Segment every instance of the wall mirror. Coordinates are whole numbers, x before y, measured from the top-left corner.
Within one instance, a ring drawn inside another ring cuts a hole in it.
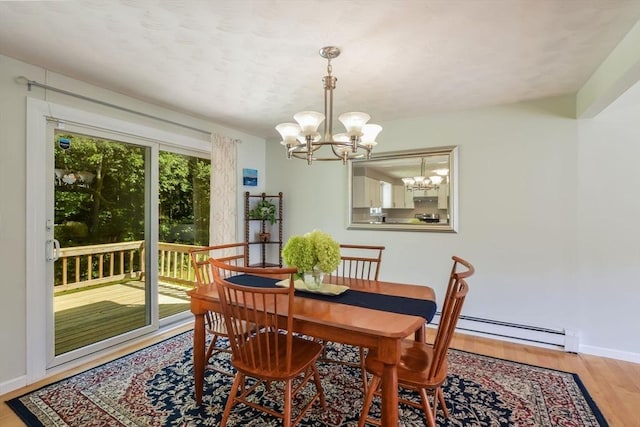
[[[458,224],[457,147],[449,146],[411,151],[381,153],[370,159],[355,159],[349,162],[349,208],[348,229],[358,229],[414,231],[456,232]]]

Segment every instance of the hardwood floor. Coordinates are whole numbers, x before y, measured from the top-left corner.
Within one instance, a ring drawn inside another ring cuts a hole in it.
[[[640,427],[640,364],[589,355],[567,353],[557,350],[552,350],[460,334],[456,334],[452,344],[453,348],[539,366],[570,372],[577,373],[591,396],[611,427]]]
[[[458,349],[544,367],[577,373],[592,397],[612,427],[629,427],[640,426],[640,364],[587,355],[566,353],[556,350],[552,350],[460,334],[454,338],[452,347]],[[40,382],[4,395],[0,397],[3,403],[0,407],[0,425],[4,427],[14,427],[23,426],[22,422],[4,402],[7,400],[61,379],[114,359],[188,329],[190,325],[137,343],[87,364],[54,376]]]

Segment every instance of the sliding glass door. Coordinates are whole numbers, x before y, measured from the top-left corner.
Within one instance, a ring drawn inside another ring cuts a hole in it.
[[[188,252],[195,247],[209,245],[210,180],[211,170],[209,158],[200,157],[193,153],[173,149],[172,151],[160,150],[159,157],[158,213],[159,220],[158,254],[158,298],[160,320],[189,311],[189,299],[186,292],[195,285],[195,279]]]
[[[52,367],[156,329],[162,324],[190,317],[188,292],[196,284],[188,253],[191,248],[209,245],[210,176],[211,168],[208,153],[197,152],[74,124],[53,122],[49,124],[51,178],[48,207],[47,230],[49,292],[51,304],[48,366]]]
[[[74,126],[66,125],[53,131],[53,174],[51,174],[53,193],[48,229],[51,248],[51,280],[53,303],[53,340],[52,344],[54,360],[63,361],[102,347],[97,344],[152,326],[151,296],[154,288],[150,282],[147,250],[151,243],[148,224],[150,220],[150,147],[93,134],[87,129],[69,130]]]
[[[186,292],[195,285],[188,257],[189,248],[208,245],[209,213],[210,141],[206,138],[198,139],[53,103],[27,98],[27,228],[26,235],[27,257],[26,279],[27,317],[27,382],[32,383],[66,363],[97,353],[135,338],[153,333],[165,325],[191,319]]]

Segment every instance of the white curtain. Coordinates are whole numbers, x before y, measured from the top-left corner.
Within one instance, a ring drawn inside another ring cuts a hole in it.
[[[237,145],[240,140],[213,133],[212,138],[211,167],[210,231],[210,244],[213,245],[237,242],[237,237],[237,181],[236,161]]]

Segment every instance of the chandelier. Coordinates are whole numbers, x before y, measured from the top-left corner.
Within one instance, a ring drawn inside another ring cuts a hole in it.
[[[425,158],[421,158],[421,168],[419,176],[401,178],[407,191],[415,191],[437,189],[439,186],[448,175],[449,169],[440,169],[433,171],[436,174],[428,177],[425,176],[426,161]]]
[[[331,60],[340,55],[340,48],[332,46],[320,48],[319,55],[327,60],[327,75],[323,78],[324,90],[324,114],[313,111],[304,111],[296,113],[293,117],[297,123],[281,123],[275,127],[282,137],[281,144],[285,146],[288,158],[306,159],[309,166],[314,161],[327,161],[342,160],[344,165],[349,159],[365,157],[369,160],[373,147],[378,144],[375,139],[383,127],[376,124],[366,124],[371,116],[362,112],[349,112],[341,114],[338,118],[346,129],[346,133],[333,134],[333,91],[336,86],[337,78],[332,75]],[[326,155],[318,151],[325,146],[329,147],[331,151],[325,149]],[[318,131],[318,127],[324,121],[322,135]]]

